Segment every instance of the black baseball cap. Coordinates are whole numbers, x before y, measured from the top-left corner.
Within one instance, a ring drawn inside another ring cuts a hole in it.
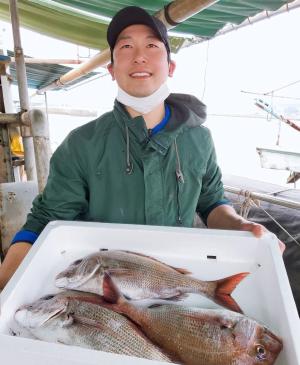
[[[127,27],[131,25],[140,24],[146,25],[150,27],[164,44],[166,48],[168,55],[168,60],[170,53],[170,47],[167,32],[166,26],[157,18],[151,15],[146,11],[142,8],[135,6],[129,6],[122,9],[115,14],[110,23],[107,30],[107,40],[111,50],[111,56],[118,37],[121,32]]]

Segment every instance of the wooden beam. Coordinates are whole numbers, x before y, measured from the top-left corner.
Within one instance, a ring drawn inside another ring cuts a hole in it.
[[[29,57],[31,58],[24,58],[25,63],[30,64],[81,64],[87,61],[85,60],[77,59],[41,59],[33,58]],[[11,63],[15,63],[15,58],[13,57],[11,57]]]

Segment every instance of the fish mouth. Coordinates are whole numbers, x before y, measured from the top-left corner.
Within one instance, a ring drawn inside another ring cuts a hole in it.
[[[14,316],[14,320],[15,319],[17,323],[22,325],[25,321],[23,320],[26,316],[26,312],[24,306],[20,308],[15,312]]]
[[[68,278],[64,273],[64,272],[58,274],[55,279],[55,284],[58,288],[62,288],[75,289],[81,286],[90,280],[95,274],[99,269],[102,266],[99,264],[95,266],[95,268],[88,274],[80,275],[76,275],[76,277],[72,276]]]

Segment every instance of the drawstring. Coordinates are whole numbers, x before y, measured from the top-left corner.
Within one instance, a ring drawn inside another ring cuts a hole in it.
[[[131,161],[130,160],[130,148],[129,134],[128,127],[127,125],[125,126],[126,132],[126,174],[131,175],[133,171],[133,165]]]
[[[175,138],[174,143],[176,155],[176,177],[179,182],[184,183],[184,177],[181,168],[180,160],[178,150],[176,139]]]
[[[174,144],[176,155],[176,173],[177,191],[177,219],[179,224],[182,225],[181,211],[180,207],[179,192],[179,183],[184,184],[184,177],[181,168],[180,160],[177,146],[176,139],[174,140]]]

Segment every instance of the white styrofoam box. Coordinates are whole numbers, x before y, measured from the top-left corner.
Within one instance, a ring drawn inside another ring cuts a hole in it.
[[[0,295],[0,353],[1,363],[19,364],[22,360],[22,365],[47,364],[52,364],[58,360],[61,365],[78,364],[92,365],[101,363],[117,365],[138,364],[164,364],[159,362],[118,355],[76,347],[44,342],[28,337],[26,333],[20,332],[22,337],[13,336],[13,331],[17,332],[13,318],[14,313],[19,306],[33,301],[46,294],[54,293],[59,291],[54,285],[54,279],[57,273],[66,268],[72,261],[94,252],[101,248],[130,250],[152,256],[170,265],[187,269],[192,272],[193,276],[203,280],[212,280],[243,272],[250,272],[249,276],[244,279],[234,291],[233,296],[243,310],[245,314],[263,323],[283,339],[284,347],[275,365],[300,365],[300,323],[276,237],[270,233],[259,239],[248,232],[185,228],[111,224],[59,221],[48,224],[13,277]],[[182,304],[217,309],[217,305],[208,299],[192,293]]]

